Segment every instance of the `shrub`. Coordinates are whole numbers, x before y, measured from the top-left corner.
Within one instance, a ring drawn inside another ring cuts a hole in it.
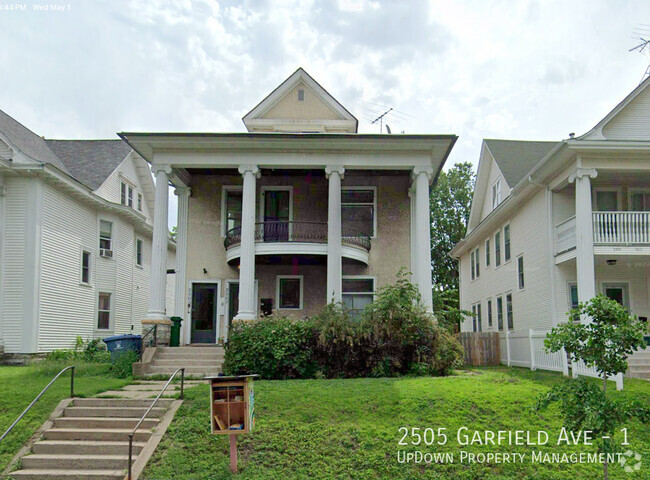
[[[110,368],[111,373],[117,378],[123,379],[132,376],[132,367],[133,363],[139,361],[139,357],[138,353],[132,350],[124,352],[120,354]]]
[[[285,316],[273,315],[249,322],[235,321],[230,330],[224,365],[224,371],[228,374],[260,374],[262,378],[271,379],[312,378],[316,373],[317,365],[313,358],[314,333],[312,321],[293,320]]]
[[[47,360],[58,361],[79,361],[91,363],[105,363],[110,362],[110,354],[100,339],[94,339],[84,342],[82,337],[78,336],[76,340],[76,344],[74,349],[69,349],[55,350],[47,354]]]

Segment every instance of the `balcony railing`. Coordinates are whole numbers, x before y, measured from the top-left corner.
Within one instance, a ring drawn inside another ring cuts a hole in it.
[[[322,222],[267,221],[255,223],[255,241],[264,243],[279,242],[327,243],[327,222]],[[341,238],[342,244],[354,246],[369,251],[371,247],[370,237],[363,233],[342,225],[342,234]],[[227,232],[224,241],[224,245],[226,249],[241,243],[241,227],[235,227]]]
[[[650,212],[593,212],[593,222],[594,244],[616,244],[629,245],[650,244]]]
[[[596,245],[650,245],[650,212],[592,212],[594,243]],[[575,215],[558,224],[555,228],[555,235],[556,255],[568,251],[576,247],[576,224]]]

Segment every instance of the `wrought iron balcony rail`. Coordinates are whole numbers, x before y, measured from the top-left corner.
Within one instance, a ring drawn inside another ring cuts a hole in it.
[[[284,221],[267,221],[255,223],[255,241],[266,243],[289,242],[327,243],[328,231],[327,222],[306,222]],[[342,225],[342,231],[341,240],[343,244],[359,247],[369,252],[371,247],[370,237],[366,234]],[[241,227],[235,227],[227,232],[224,241],[224,245],[226,249],[241,243]]]

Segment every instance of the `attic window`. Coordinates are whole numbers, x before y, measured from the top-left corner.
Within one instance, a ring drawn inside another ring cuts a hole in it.
[[[299,89],[298,92],[298,101],[304,101],[304,89]]]

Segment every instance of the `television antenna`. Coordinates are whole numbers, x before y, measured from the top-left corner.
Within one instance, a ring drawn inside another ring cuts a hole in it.
[[[650,62],[650,24],[640,24],[640,26],[635,29],[633,38],[640,42],[635,46],[629,50],[629,52],[636,51],[646,56]],[[650,63],[644,73],[641,79],[640,83],[644,81],[646,77],[650,76]]]
[[[376,118],[370,123],[375,125],[378,121],[379,123],[379,132],[381,135],[383,128],[383,118],[390,113],[393,109],[391,106],[390,108]]]

